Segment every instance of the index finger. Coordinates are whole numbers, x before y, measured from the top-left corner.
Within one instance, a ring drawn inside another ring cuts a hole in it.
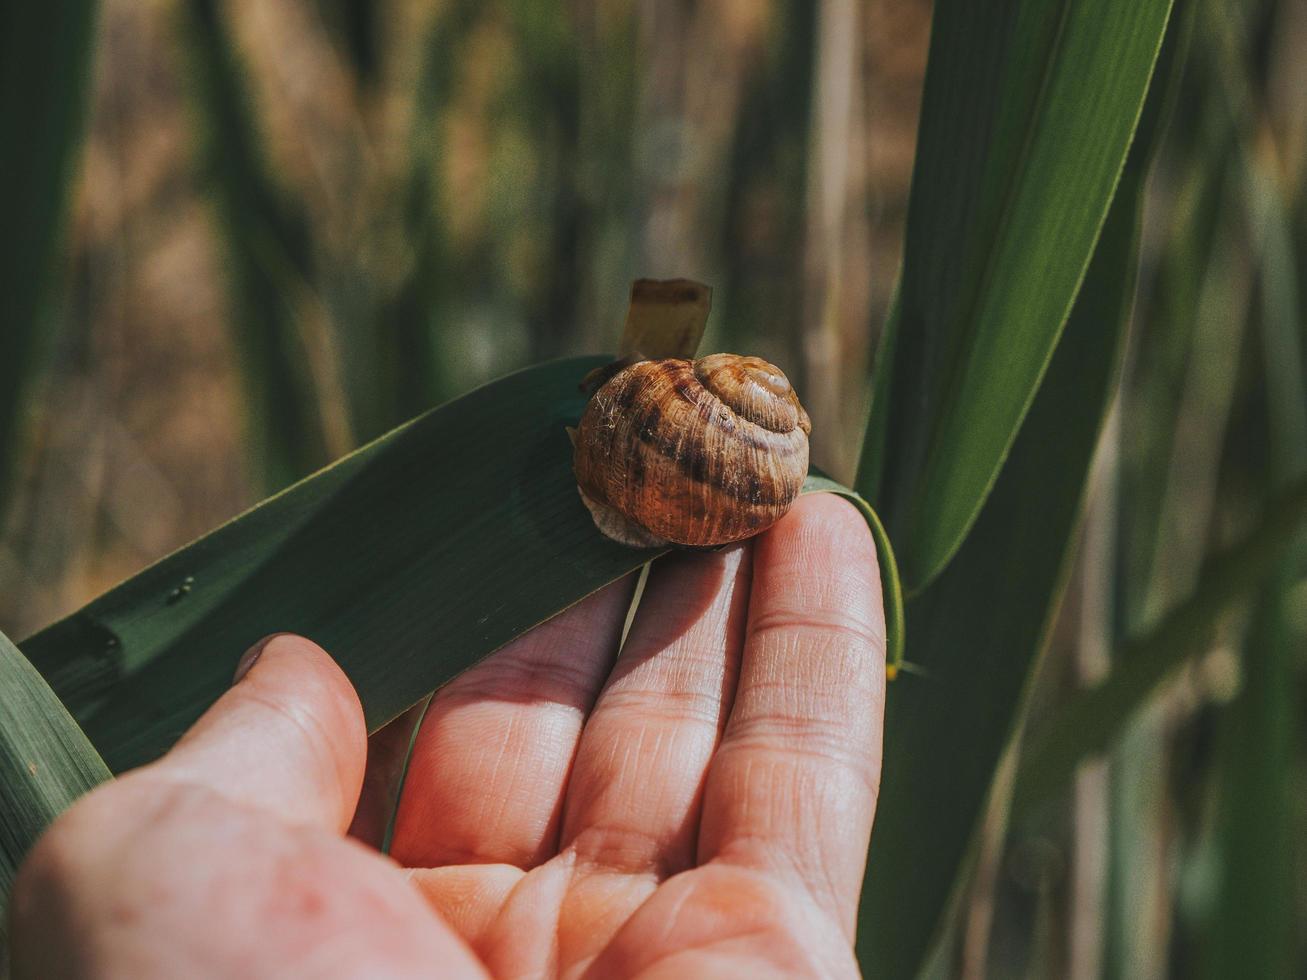
[[[850,504],[830,494],[814,494],[801,498],[788,515],[757,540],[745,646],[737,692],[727,728],[708,775],[699,848],[700,862],[716,860],[754,867],[799,880],[821,907],[837,919],[852,936],[880,776],[885,686],[885,631],[875,547],[864,520]]]

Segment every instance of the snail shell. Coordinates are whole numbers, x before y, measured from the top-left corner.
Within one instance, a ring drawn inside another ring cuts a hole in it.
[[[602,532],[626,544],[645,548],[670,543],[687,546],[713,546],[747,538],[767,528],[787,512],[802,486],[808,467],[810,421],[784,373],[759,357],[717,354],[694,361],[679,359],[643,360],[621,370],[596,391],[582,415],[575,437],[574,468],[580,492]]]

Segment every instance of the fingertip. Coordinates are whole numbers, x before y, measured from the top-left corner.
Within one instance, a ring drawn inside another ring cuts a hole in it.
[[[288,635],[283,633],[274,633],[266,636],[256,642],[244,652],[238,661],[234,670],[232,680],[233,685],[241,681],[261,656],[265,648],[271,641],[279,636]]]
[[[873,547],[869,528],[863,516],[852,503],[835,493],[828,492],[805,493],[797,499],[789,512],[773,529],[792,533],[799,532],[819,536],[823,535],[834,541]]]
[[[268,808],[290,822],[309,822],[343,830],[351,820],[362,782],[366,760],[366,728],[362,707],[353,686],[335,661],[315,642],[293,634],[275,634],[254,645],[244,658],[232,688],[210,708],[156,766],[165,774],[203,783],[234,799]]]
[[[880,580],[877,549],[865,517],[852,503],[834,493],[820,492],[801,495],[787,515],[762,537],[761,543],[771,553],[790,556],[820,572],[846,571],[866,577],[878,600]]]
[[[310,702],[325,721],[325,732],[333,741],[336,755],[356,763],[360,781],[366,757],[367,726],[362,705],[354,686],[335,659],[313,640],[291,633],[276,633],[260,641],[260,653],[246,673],[246,682],[275,695],[292,696]]]
[[[334,658],[311,639],[292,633],[274,633],[256,643],[243,658],[243,670],[239,667],[233,684],[251,684],[274,693],[292,692],[319,705],[333,716],[332,731],[353,741],[365,741],[367,734],[363,709],[354,686]]]

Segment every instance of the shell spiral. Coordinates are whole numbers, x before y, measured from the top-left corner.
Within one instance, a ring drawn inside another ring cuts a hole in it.
[[[619,372],[594,393],[581,418],[575,440],[574,469],[581,492],[602,530],[629,544],[653,544],[660,540],[687,546],[713,546],[743,539],[762,531],[784,515],[797,496],[807,472],[810,421],[783,372],[761,358],[718,353],[695,361],[672,359],[640,361]],[[622,523],[636,525],[623,535]]]

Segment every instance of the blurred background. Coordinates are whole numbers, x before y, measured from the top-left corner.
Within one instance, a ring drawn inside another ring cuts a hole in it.
[[[70,255],[57,341],[36,397],[36,434],[19,464],[0,550],[0,625],[21,635],[266,495],[423,410],[498,375],[541,359],[613,348],[623,321],[630,280],[639,276],[700,278],[716,289],[708,348],[762,353],[788,370],[820,421],[819,459],[850,477],[865,411],[865,374],[897,268],[930,12],[926,2],[661,2],[406,0],[103,0],[94,47],[92,99],[72,205]]]
[[[30,376],[23,440],[4,446],[9,477],[0,488],[0,631],[21,638],[271,493],[421,411],[530,362],[614,346],[632,278],[690,276],[716,289],[706,349],[758,353],[786,368],[814,418],[814,462],[849,481],[861,442],[873,356],[897,276],[931,10],[918,0],[101,0],[85,143],[78,156],[62,281],[40,370]],[[1307,270],[1307,0],[1209,0],[1199,3],[1179,100],[1150,181],[1139,289],[1126,375],[1098,455],[1080,553],[1032,695],[1031,718],[1054,711],[1063,692],[1103,676],[1111,649],[1191,589],[1206,553],[1234,539],[1307,450],[1300,285]],[[1307,580],[1301,563],[1285,566],[1279,586],[1234,619],[1135,724],[1110,759],[1087,768],[1066,800],[1014,824],[995,803],[937,964],[946,976],[1228,976],[1220,922],[1271,952],[1244,976],[1303,975],[1305,904],[1307,814],[1302,713],[1307,696]],[[1261,657],[1238,656],[1250,636]]]

